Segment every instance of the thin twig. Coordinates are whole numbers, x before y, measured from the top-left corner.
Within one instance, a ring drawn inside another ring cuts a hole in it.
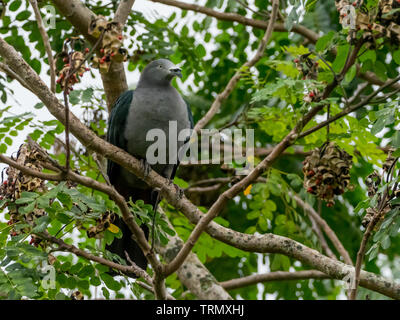
[[[386,207],[388,206],[388,202],[391,198],[389,190],[389,186],[386,186],[382,197],[379,202],[376,212],[373,216],[371,221],[369,222],[366,230],[363,236],[359,250],[357,254],[357,258],[354,276],[353,287],[351,287],[349,296],[349,300],[356,300],[358,287],[360,280],[361,266],[363,262],[368,241],[375,227],[381,219],[382,216],[385,212]],[[387,177],[386,182],[389,183],[389,180],[393,178],[394,171],[393,169],[397,162],[399,158],[397,158],[392,164],[390,168],[387,173]],[[396,184],[393,188],[397,188]]]
[[[330,117],[329,119],[324,121],[304,132],[298,135],[298,139],[302,138],[314,132],[343,117],[367,105],[374,97],[378,95],[378,93],[391,86],[400,80],[400,76],[399,76],[385,83],[372,93],[363,99],[358,103],[345,109],[334,116]]]
[[[125,251],[124,251],[127,261],[129,262],[133,270],[135,270],[134,273],[136,275],[143,278],[144,279],[149,283],[151,284],[152,283],[152,279],[151,278],[147,272],[141,268],[135,263],[130,259],[129,254]]]
[[[69,128],[70,125],[69,120],[69,107],[68,96],[70,89],[69,85],[69,81],[72,75],[80,69],[88,59],[94,52],[102,42],[105,30],[104,29],[95,44],[91,49],[85,56],[83,60],[79,63],[77,67],[74,67],[74,64],[72,60],[72,53],[68,53],[69,61],[69,65],[72,67],[68,71],[67,75],[65,78],[65,86],[63,94],[64,98],[65,118],[65,138],[66,160],[65,171],[68,172],[70,168],[70,151]]]
[[[30,3],[33,9],[38,26],[44,45],[48,58],[49,65],[50,71],[50,88],[53,93],[57,92],[56,91],[56,67],[48,35],[45,29],[39,8],[36,0],[29,0]]]
[[[109,177],[104,169],[104,168],[97,156],[97,153],[94,152],[92,155],[92,156],[95,161],[98,168],[100,172],[107,184],[107,185],[111,186],[111,183]]]
[[[353,265],[352,261],[349,254],[343,245],[334,232],[327,223],[309,204],[305,202],[296,194],[290,192],[290,196],[295,200],[298,205],[306,211],[309,215],[323,230],[336,249],[343,258],[345,263],[349,265]]]

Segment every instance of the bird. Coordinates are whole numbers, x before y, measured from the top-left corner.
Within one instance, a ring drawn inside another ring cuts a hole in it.
[[[153,142],[146,139],[147,134],[151,129],[161,130],[165,133],[166,141],[164,150],[171,159],[187,145],[190,135],[188,135],[185,141],[172,141],[176,147],[168,150],[170,139],[169,135],[170,121],[175,122],[178,134],[182,130],[193,129],[193,117],[189,105],[171,83],[172,79],[176,77],[182,78],[181,69],[167,59],[159,59],[151,62],[143,69],[135,90],[129,90],[122,93],[115,103],[110,114],[108,125],[107,138],[108,142],[124,150],[141,161],[146,172],[150,168],[172,182],[179,164],[179,159],[174,163],[161,163],[149,164],[146,159],[146,153],[149,147]],[[109,159],[107,165],[107,174],[110,182],[115,188],[128,202],[131,197],[132,201],[142,200],[147,204],[152,204],[155,216],[159,198],[159,191],[151,188],[142,180],[124,168]],[[113,242],[106,246],[107,250],[126,260],[126,253],[130,260],[145,271],[147,267],[147,260],[139,246],[132,238],[132,232],[119,216],[113,223],[122,231],[122,238],[114,238]],[[149,236],[149,228],[142,223],[142,228],[147,240]]]

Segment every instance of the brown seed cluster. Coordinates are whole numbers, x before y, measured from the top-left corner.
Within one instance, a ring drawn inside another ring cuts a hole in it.
[[[88,33],[94,37],[98,38],[102,36],[101,44],[101,48],[98,55],[92,58],[92,66],[99,69],[101,73],[106,73],[109,69],[112,61],[119,63],[123,62],[127,60],[127,50],[123,48],[123,42],[122,27],[119,23],[111,21],[112,22],[107,21],[105,17],[99,16],[91,22],[89,28]]]
[[[294,60],[297,70],[303,75],[302,79],[304,80],[308,79],[313,80],[317,80],[318,74],[319,63],[310,58],[311,52],[300,56]],[[308,103],[318,101],[321,99],[321,93],[316,89],[310,90],[304,97],[303,100]]]
[[[8,206],[10,217],[8,224],[13,227],[10,230],[10,236],[16,236],[26,231],[25,229],[16,229],[16,224],[19,222],[27,223],[34,226],[34,220],[46,214],[43,209],[33,208],[33,210],[26,214],[22,214],[18,211],[25,205],[10,205],[15,203],[15,201],[21,197],[21,193],[25,191],[30,192],[39,191],[37,192],[42,192],[46,191],[45,182],[41,179],[27,175],[12,167],[4,169],[8,179],[3,181],[0,187],[0,200],[6,199],[7,201],[3,206]],[[41,162],[43,159],[41,154],[34,150],[30,149],[27,144],[20,145],[20,147],[16,157],[14,160],[19,164],[34,170],[41,172],[43,168]],[[38,237],[33,236],[30,243],[36,246],[38,246],[41,241]]]
[[[90,238],[101,238],[104,231],[109,228],[111,224],[114,220],[114,214],[108,211],[104,213],[102,217],[96,220],[96,225],[91,227],[87,230],[87,236]]]
[[[73,300],[84,300],[84,298],[83,294],[79,291],[76,291],[72,293],[70,297],[72,301]]]
[[[353,44],[358,30],[363,30],[363,37],[366,42],[366,46],[372,49],[376,48],[375,40],[382,37],[388,39],[393,43],[400,44],[400,12],[395,9],[400,9],[400,0],[380,0],[378,5],[368,9],[364,4],[365,1],[361,0],[350,1],[348,0],[335,0],[336,7],[340,14],[340,22],[344,28],[350,27],[349,32],[348,41]]]
[[[327,202],[327,206],[330,207],[334,205],[334,199],[335,195],[340,195],[344,193],[346,189],[350,187],[350,170],[352,166],[352,157],[348,153],[341,149],[333,142],[329,142],[324,144],[321,148],[316,149],[307,157],[303,163],[304,183],[304,188],[310,193],[314,195],[318,198]]]
[[[398,159],[393,156],[394,149],[389,149],[387,157],[382,167],[384,172],[380,173],[375,171],[366,177],[365,182],[367,187],[368,197],[372,198],[377,196],[376,206],[372,208],[372,207],[366,209],[366,213],[362,220],[362,224],[365,229],[375,217],[380,220],[376,224],[375,229],[377,229],[387,213],[392,210],[394,206],[390,201],[396,198],[400,198],[400,190],[398,185],[396,182],[391,189],[385,188],[385,190],[380,192],[379,191],[386,182],[394,178],[395,168]],[[388,175],[385,181],[385,175]]]
[[[67,93],[73,90],[73,86],[80,81],[86,71],[90,71],[90,69],[86,67],[85,59],[90,50],[87,48],[82,48],[82,51],[76,49],[78,43],[83,47],[84,41],[77,37],[66,38],[63,51],[59,54],[58,59],[62,59],[64,64],[62,68],[58,73],[57,83],[60,84],[61,89],[64,90],[67,88]]]

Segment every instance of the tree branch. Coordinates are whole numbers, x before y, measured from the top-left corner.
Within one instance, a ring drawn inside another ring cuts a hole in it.
[[[135,0],[121,0],[114,17],[114,21],[119,23],[123,26],[126,22],[129,15],[134,4]]]
[[[194,253],[190,253],[183,263],[179,267],[176,272],[183,285],[200,300],[232,300],[232,298],[202,263]],[[184,244],[183,240],[177,235],[171,236],[167,234],[169,242],[166,246],[157,245],[156,247],[157,251],[161,254],[167,263],[173,260]],[[162,219],[166,221],[171,229],[173,229],[173,227],[164,213],[159,209],[158,213],[162,215]]]
[[[330,277],[324,273],[317,270],[306,270],[302,271],[290,272],[281,271],[271,272],[263,274],[256,274],[226,281],[219,283],[227,290],[231,290],[240,288],[260,283],[275,281],[290,281],[297,280],[320,279],[329,279]]]
[[[299,139],[311,134],[316,131],[341,118],[365,106],[376,96],[381,92],[387,88],[391,87],[395,84],[400,80],[400,76],[397,77],[388,81],[384,83],[376,90],[356,104],[348,107],[343,110],[337,114],[322,122],[312,128],[308,129],[308,130],[301,133],[298,137]]]
[[[0,71],[4,72],[5,74],[14,80],[16,80],[23,86],[27,89],[32,92],[32,90],[24,80],[5,64],[1,62],[0,63]]]
[[[56,68],[48,35],[45,29],[39,8],[38,7],[37,0],[29,0],[30,3],[33,9],[37,23],[44,45],[48,58],[49,65],[50,71],[50,87],[52,92],[55,93],[56,91]]]
[[[236,22],[253,27],[261,29],[268,29],[268,22],[261,20],[247,18],[239,14],[233,13],[219,12],[210,8],[209,8],[195,4],[182,2],[183,1],[169,0],[151,0],[151,1],[171,6],[177,7],[184,10],[188,10],[200,13],[216,18],[220,20]],[[291,31],[299,34],[308,39],[311,43],[316,43],[319,38],[318,34],[311,30],[304,27],[300,25],[294,25]],[[274,31],[283,32],[288,32],[284,24],[280,23],[274,23]]]
[[[155,274],[155,280],[153,281],[156,295],[157,298],[165,300],[166,296],[165,288],[163,280],[159,280],[163,272],[163,267],[151,249],[142,229],[137,225],[133,216],[125,200],[113,187],[84,176],[79,175],[70,170],[65,172],[61,172],[57,174],[50,174],[37,171],[19,164],[10,158],[0,154],[0,161],[19,170],[24,174],[40,178],[40,179],[52,181],[60,181],[69,180],[80,184],[92,189],[100,191],[108,195],[113,199],[120,209],[123,216],[124,221],[134,235],[138,244],[153,267]],[[38,149],[39,152],[43,153],[42,149]],[[131,267],[132,270],[136,268]]]
[[[58,245],[57,251],[67,251],[84,258],[101,264],[120,271],[123,273],[135,273],[138,277],[142,277],[144,273],[137,273],[137,268],[130,266],[125,266],[95,255],[80,249],[72,245],[65,243],[62,239],[52,236],[46,232],[36,234],[41,238]]]

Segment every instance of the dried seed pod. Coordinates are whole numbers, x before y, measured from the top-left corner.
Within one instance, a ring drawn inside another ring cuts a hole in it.
[[[89,26],[88,33],[94,37],[96,38],[100,37],[101,33],[106,29],[108,22],[106,18],[104,16],[100,15],[93,19],[92,20]]]
[[[397,179],[396,174],[396,164],[399,159],[392,156],[394,149],[389,149],[387,157],[382,167],[383,167],[382,173],[375,171],[366,177],[365,182],[368,189],[368,197],[376,199],[375,203],[376,203],[375,207],[366,209],[366,213],[362,221],[362,226],[367,227],[371,221],[375,220],[374,224],[375,224],[374,230],[377,230],[384,219],[386,214],[394,208],[400,205],[391,200],[400,196],[400,191],[397,183],[392,184],[393,179]],[[398,174],[400,174],[400,170]]]
[[[376,213],[376,211],[372,208],[367,208],[366,211],[366,213],[363,219],[362,220],[362,225],[365,229],[367,227],[370,222],[371,222],[373,217]]]
[[[375,196],[376,192],[377,192],[382,179],[378,172],[374,171],[373,173],[368,176],[367,177],[365,181],[366,185],[368,189],[368,196],[371,197]]]
[[[115,215],[108,211],[104,213],[102,217],[96,220],[96,226],[94,226],[90,227],[87,231],[87,235],[89,238],[93,238],[93,237],[97,238],[101,238],[102,237],[101,233],[102,233],[111,226],[111,225],[114,220],[114,216]]]
[[[123,44],[123,38],[122,34],[123,30],[121,24],[113,21],[107,22],[104,17],[98,19],[93,21],[89,29],[89,33],[93,32],[93,35],[99,38],[102,33],[103,35],[101,42],[100,56],[96,57],[92,59],[93,64],[92,66],[99,69],[101,73],[106,73],[109,69],[112,61],[120,63],[126,61],[128,55],[127,50],[122,48]]]
[[[333,142],[330,142],[325,144],[320,148],[315,149],[305,160],[303,163],[304,183],[304,188],[310,193],[314,195],[318,198],[326,201],[328,207],[333,206],[335,195],[340,195],[344,193],[346,189],[350,189],[350,170],[352,166],[352,158],[348,153],[341,149]]]
[[[349,35],[347,39],[350,43],[354,43],[357,36],[357,31],[359,30],[363,31],[363,36],[366,48],[376,49],[376,40],[379,38],[385,38],[391,41],[392,44],[400,45],[400,11],[395,9],[400,8],[400,1],[396,0],[380,0],[376,5],[367,7],[362,0],[357,0],[352,2],[347,0],[336,0],[335,6],[340,13],[339,18],[340,22],[345,29],[349,29]]]
[[[83,294],[79,291],[76,291],[72,293],[70,297],[73,300],[83,300],[84,298]]]
[[[8,203],[13,203],[20,197],[22,192],[26,191],[31,192],[44,192],[46,189],[44,181],[38,178],[27,175],[12,167],[8,167],[6,171],[8,178],[0,186],[0,196],[4,199],[10,200]],[[15,160],[17,163],[34,170],[41,172],[44,168],[40,162],[42,158],[37,151],[30,148],[27,144],[20,145],[20,147]],[[33,226],[35,218],[45,215],[44,209],[33,208],[31,212],[20,214],[19,211],[22,205],[9,207],[10,217],[8,224],[13,226],[20,222],[27,223]],[[11,228],[10,233],[13,237],[27,231],[26,229],[18,230]],[[41,240],[34,237],[33,236],[31,244],[38,245]]]

